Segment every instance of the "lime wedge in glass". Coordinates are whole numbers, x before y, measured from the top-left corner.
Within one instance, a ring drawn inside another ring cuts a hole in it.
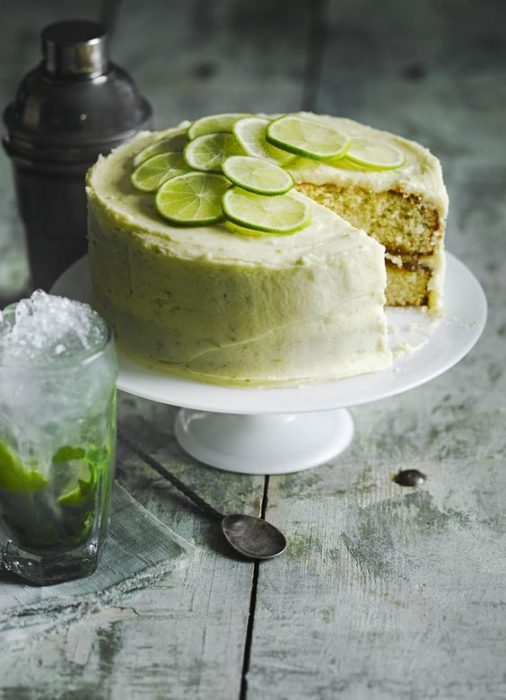
[[[70,506],[81,506],[89,497],[93,495],[93,487],[92,483],[79,479],[77,483],[77,486],[61,495],[57,500],[59,505]]]
[[[246,153],[249,155],[265,159],[276,163],[282,166],[287,164],[294,160],[294,155],[284,150],[279,149],[266,141],[266,129],[270,123],[269,119],[258,117],[248,117],[240,120],[236,122],[233,128],[233,132]]]
[[[162,217],[175,224],[190,226],[205,225],[223,221],[222,198],[231,183],[223,176],[209,173],[191,172],[166,181],[158,190],[155,201],[157,210]]]
[[[234,187],[226,192],[223,198],[223,210],[227,219],[241,227],[271,233],[287,234],[295,232],[308,224],[310,219],[310,209],[308,203],[299,196],[291,193],[275,196],[259,195]]]
[[[152,192],[158,189],[162,183],[171,178],[189,171],[181,153],[166,153],[151,157],[134,170],[131,176],[131,181],[134,187],[139,190],[145,192]]]
[[[204,117],[193,122],[188,129],[188,137],[192,140],[199,136],[220,132],[231,132],[234,125],[238,120],[249,115],[242,113],[223,113]]]
[[[224,175],[235,184],[244,189],[258,194],[271,195],[270,196],[283,194],[290,190],[294,184],[292,177],[287,172],[277,165],[268,161],[256,157],[248,156],[231,156],[225,160],[222,167]]]
[[[137,153],[132,162],[135,169],[137,167],[142,163],[152,157],[161,153],[174,152],[181,153],[188,140],[186,133],[186,130],[180,130],[154,142]]]
[[[374,139],[366,138],[352,138],[346,151],[345,160],[369,170],[386,170],[399,168],[404,164],[405,160],[402,151],[391,144]]]
[[[64,445],[57,450],[52,459],[53,462],[67,462],[75,460],[81,460],[85,458],[86,454],[85,450],[83,448]]]
[[[225,159],[231,155],[237,155],[243,152],[237,140],[233,134],[223,133],[215,133],[197,137],[187,145],[184,151],[184,158],[188,166],[196,170],[220,173],[222,170],[222,164]]]
[[[289,115],[273,120],[266,129],[266,137],[269,142],[287,151],[309,158],[319,160],[335,159],[345,154],[348,141],[347,136],[326,124],[294,115]]]
[[[83,448],[64,445],[57,450],[52,459],[53,465],[53,473],[63,480],[68,481],[68,477],[71,476],[71,481],[62,494],[58,497],[57,502],[61,505],[78,505],[82,503],[92,491],[93,483],[93,473],[88,460],[88,456],[86,452]]]
[[[26,493],[38,491],[47,486],[47,481],[38,471],[25,467],[15,453],[4,443],[0,441],[0,489],[15,493]]]

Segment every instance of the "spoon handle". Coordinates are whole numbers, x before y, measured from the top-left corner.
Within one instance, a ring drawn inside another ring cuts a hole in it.
[[[176,487],[180,491],[193,502],[205,513],[212,518],[221,521],[225,515],[214,508],[198,495],[155,459],[141,448],[135,444],[127,437],[123,431],[119,430],[118,437],[121,442],[148,465]]]

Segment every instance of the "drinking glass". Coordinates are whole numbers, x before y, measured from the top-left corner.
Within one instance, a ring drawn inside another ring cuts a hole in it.
[[[100,340],[92,346],[34,362],[23,359],[3,363],[0,355],[0,570],[11,572],[35,584],[44,585],[86,576],[95,572],[106,538],[115,462],[117,362],[110,326],[96,313],[92,322],[101,325],[96,336]]]

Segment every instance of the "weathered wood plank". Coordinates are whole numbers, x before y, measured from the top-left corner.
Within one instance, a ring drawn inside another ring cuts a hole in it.
[[[246,627],[248,618],[253,565],[233,558],[221,540],[215,525],[210,523],[168,484],[137,459],[121,450],[118,467],[118,479],[152,513],[196,549],[181,558],[163,575],[155,568],[150,579],[148,571],[139,587],[127,586],[108,596],[92,610],[84,609],[80,616],[66,614],[67,599],[60,610],[51,600],[51,609],[27,616],[21,627],[18,618],[12,628],[6,627],[0,632],[0,697],[47,698],[77,697],[82,698],[130,697],[135,698],[238,698]],[[209,469],[185,456],[175,442],[172,431],[174,408],[122,396],[121,424],[138,442],[218,507],[258,514],[264,479],[243,477]],[[139,547],[149,549],[149,541]]]
[[[387,2],[380,15],[369,1],[332,3],[329,36],[318,103],[319,111],[344,114],[420,139],[442,157],[451,203],[448,244],[473,270],[484,285],[491,305],[487,329],[477,348],[455,369],[424,387],[394,399],[353,410],[357,431],[352,447],[336,461],[309,473],[271,479],[267,517],[284,528],[291,540],[287,558],[261,565],[247,698],[330,698],[390,700],[397,698],[503,698],[506,693],[503,664],[506,635],[504,631],[504,547],[506,543],[504,353],[506,280],[504,258],[506,150],[502,133],[506,115],[504,47],[498,44],[491,2],[478,13],[471,2],[459,3],[459,13],[433,2],[417,6]],[[399,469],[412,467],[429,474],[428,483],[418,490],[400,488],[390,480]]]
[[[65,622],[61,613],[30,618],[29,625],[0,633],[0,697],[51,698],[75,697],[218,698],[238,698],[250,600],[253,565],[229,558],[213,526],[169,486],[131,456],[121,453],[119,479],[150,511],[197,547],[194,555],[163,578],[155,577],[148,587],[122,595],[83,618]],[[309,10],[301,0],[294,5],[286,0],[273,6],[266,0],[252,7],[224,0],[212,4],[196,0],[175,5],[160,0],[142,4],[124,1],[112,45],[114,59],[130,71],[139,86],[154,104],[157,124],[161,126],[215,111],[268,111],[298,108],[302,99]],[[122,397],[122,423],[147,448],[219,507],[259,513],[264,479],[223,474],[199,465],[182,453],[172,437],[173,409]],[[0,30],[9,40],[0,43],[0,68],[7,77],[0,97],[7,103],[19,78],[37,59],[37,33],[44,23],[71,15],[94,16],[96,8],[76,2],[64,10],[56,0],[43,4],[30,0],[19,14],[14,8]],[[23,265],[22,249],[11,230],[15,220],[8,160],[3,158],[0,185],[9,190],[8,203],[0,213],[2,245],[7,254],[0,261],[0,280],[10,293],[14,288],[13,269]]]
[[[451,373],[405,396],[354,411],[358,436],[343,458],[314,471],[271,480],[268,517],[287,530],[291,543],[286,557],[261,565],[247,698],[458,698],[504,698],[502,556],[505,542],[504,346],[506,319],[499,300],[504,298],[503,234],[506,212],[502,196],[506,182],[502,128],[505,115],[504,48],[491,14],[497,4],[485,2],[477,13],[469,1],[437,10],[435,1],[413,8],[388,0],[380,17],[370,1],[330,3],[328,39],[316,109],[348,115],[421,139],[443,158],[452,204],[448,239],[451,249],[472,265],[494,302],[486,335],[476,350]],[[196,547],[196,553],[173,572],[76,620],[44,615],[0,634],[0,698],[120,697],[229,699],[238,697],[253,566],[227,558],[214,529],[169,486],[130,456],[121,455],[120,481],[153,513]],[[155,105],[159,125],[213,111],[239,109],[288,110],[301,106],[307,28],[312,20],[306,3],[246,6],[231,2],[207,3],[196,1],[177,6],[165,2],[125,3],[114,45],[115,58],[129,69]],[[219,506],[258,512],[263,480],[222,474],[199,465],[179,451],[171,433],[172,409],[122,397],[122,421],[152,452]],[[0,69],[13,82],[33,61],[35,28],[56,17],[62,3],[30,3],[30,23],[15,11],[0,31],[13,37],[0,45]],[[389,480],[398,468],[418,466],[430,476],[420,491],[403,491]],[[0,262],[0,285],[10,288],[22,275],[22,264],[9,239]],[[13,222],[12,197],[0,212],[0,241],[5,241]],[[11,187],[6,158],[0,162],[0,188]],[[17,51],[16,72],[8,48]]]
[[[267,517],[285,529],[290,541],[288,557],[261,567],[250,672],[248,676],[249,698],[263,698],[271,688],[271,698],[348,698],[503,697],[506,690],[502,671],[505,637],[503,621],[506,526],[504,515],[505,462],[506,446],[502,433],[504,410],[477,409],[470,397],[461,404],[450,384],[442,381],[437,389],[417,391],[417,407],[408,398],[396,400],[394,405],[362,408],[355,412],[357,435],[353,447],[339,460],[305,476],[272,479]],[[425,488],[403,491],[389,479],[397,470],[408,467],[421,468],[430,478]],[[454,370],[456,387],[468,378]]]

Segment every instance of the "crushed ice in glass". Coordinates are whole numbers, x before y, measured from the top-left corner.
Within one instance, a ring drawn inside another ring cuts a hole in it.
[[[106,325],[97,313],[86,304],[65,298],[48,294],[40,290],[36,290],[29,299],[24,299],[0,313],[0,363],[7,364],[26,363],[43,364],[75,355],[89,354],[103,346],[107,335]]]

